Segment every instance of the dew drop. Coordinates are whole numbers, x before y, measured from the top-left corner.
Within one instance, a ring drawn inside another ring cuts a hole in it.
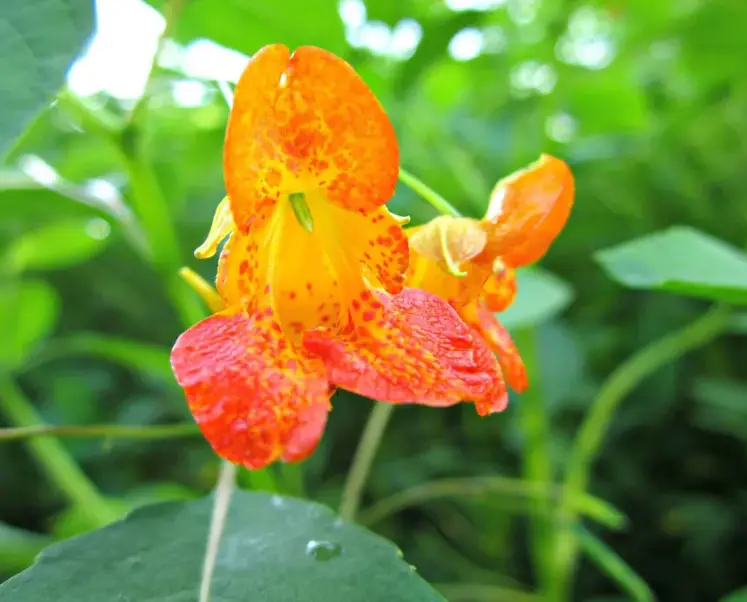
[[[332,559],[341,555],[342,551],[342,547],[341,546],[328,541],[310,540],[306,546],[306,553],[318,561],[327,561]]]
[[[284,501],[282,497],[277,495],[273,495],[271,498],[271,503],[274,508],[280,508],[284,506]]]

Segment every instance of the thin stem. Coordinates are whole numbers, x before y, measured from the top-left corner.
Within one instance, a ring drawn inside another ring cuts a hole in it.
[[[521,503],[517,506],[521,512],[541,510],[549,512],[550,503],[555,503],[561,498],[561,487],[550,483],[537,483],[515,478],[496,476],[477,476],[434,480],[405,489],[383,499],[361,512],[359,523],[370,526],[404,509],[438,500],[480,497],[493,495],[502,502],[516,501]],[[626,523],[626,518],[621,512],[605,501],[585,493],[573,496],[574,510],[610,528],[621,529]],[[544,499],[546,503],[538,508],[535,504],[526,503]]]
[[[550,437],[550,429],[541,390],[538,385],[541,380],[539,372],[540,367],[536,341],[537,332],[533,329],[526,329],[517,333],[516,342],[520,349],[527,367],[529,381],[535,383],[527,392],[522,395],[519,411],[519,420],[524,440],[523,467],[524,476],[527,481],[540,485],[553,483],[554,479],[553,470],[548,448]],[[534,563],[534,568],[543,593],[547,586],[552,540],[552,530],[549,518],[550,505],[547,498],[539,498],[532,501],[534,508],[529,527],[532,540],[532,552]]]
[[[344,519],[351,521],[355,519],[360,504],[363,488],[373,463],[374,458],[382,440],[384,432],[394,408],[393,404],[374,402],[374,406],[370,414],[357,448],[342,493],[340,509],[340,516]]]
[[[50,425],[38,424],[20,427],[0,429],[0,443],[46,436],[77,438],[99,438],[97,437],[124,439],[168,439],[195,436],[201,434],[196,424],[190,422],[170,425],[131,426],[102,424],[96,425]]]
[[[399,180],[410,188],[430,204],[438,211],[442,214],[460,218],[461,214],[449,201],[427,185],[421,180],[400,166],[399,173]]]
[[[214,496],[214,502],[209,531],[206,551],[203,564],[199,597],[199,602],[209,602],[212,581],[220,546],[220,542],[228,513],[231,497],[235,484],[237,469],[236,465],[226,461],[222,461],[219,475]]]
[[[69,501],[83,510],[92,527],[99,527],[116,520],[119,516],[110,506],[90,480],[76,463],[67,450],[58,440],[48,437],[40,437],[26,442],[27,448],[47,477],[67,497]],[[36,426],[42,423],[41,417],[13,380],[6,378],[0,381],[0,408],[13,423],[24,426]]]
[[[568,460],[565,476],[565,489],[558,510],[558,521],[552,559],[552,590],[547,599],[552,602],[561,602],[568,599],[571,579],[578,551],[578,544],[573,528],[578,518],[577,513],[572,507],[572,497],[586,490],[592,464],[599,452],[610,424],[619,405],[638,385],[641,381],[661,368],[691,351],[706,344],[728,327],[731,310],[725,306],[715,306],[684,327],[647,345],[617,367],[601,387],[578,432]]]

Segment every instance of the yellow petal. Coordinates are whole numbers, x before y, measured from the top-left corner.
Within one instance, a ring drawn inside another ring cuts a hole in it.
[[[205,241],[195,250],[194,255],[198,258],[202,259],[212,257],[215,253],[219,244],[234,228],[234,223],[230,207],[229,197],[225,197],[219,204],[214,215],[210,230]]]

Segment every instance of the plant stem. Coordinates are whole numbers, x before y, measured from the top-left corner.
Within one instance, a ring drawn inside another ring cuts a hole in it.
[[[200,434],[198,426],[192,422],[169,425],[152,425],[146,426],[110,425],[106,424],[94,425],[54,425],[36,424],[20,427],[0,429],[0,443],[46,436],[81,438],[94,438],[98,437],[124,439],[165,439],[195,436]]]
[[[354,456],[343,490],[339,512],[341,517],[352,522],[355,518],[360,504],[363,488],[370,471],[374,458],[382,440],[384,432],[393,411],[395,405],[379,402],[374,402],[374,406],[369,416]]]
[[[404,168],[400,167],[399,172],[399,180],[413,190],[442,214],[460,218],[461,213],[448,201],[442,196]]]
[[[521,403],[518,410],[520,426],[524,437],[523,469],[525,480],[542,487],[550,487],[554,481],[553,471],[548,448],[550,432],[545,405],[539,385],[541,381],[536,341],[537,332],[533,329],[523,329],[516,334],[516,341],[527,367],[529,382],[535,383],[521,397]],[[540,498],[529,501],[534,507],[529,527],[532,540],[532,552],[535,570],[541,591],[545,591],[547,586],[552,540],[552,527],[550,523],[550,507],[548,498]]]
[[[46,475],[73,504],[84,510],[92,527],[100,527],[115,520],[120,516],[111,507],[73,459],[67,450],[58,440],[47,436],[26,441],[29,451]],[[41,417],[13,380],[6,378],[0,381],[0,407],[13,423],[25,426],[36,426],[42,423]]]
[[[578,550],[578,543],[573,529],[578,519],[577,511],[572,508],[572,498],[584,492],[588,483],[591,466],[598,454],[609,426],[619,405],[641,381],[665,365],[681,357],[688,352],[706,344],[728,327],[731,310],[725,306],[715,306],[684,327],[648,344],[616,368],[601,387],[579,430],[569,457],[565,474],[565,489],[558,509],[556,531],[552,559],[552,589],[547,599],[551,602],[563,602],[569,599],[569,590]]]
[[[224,460],[222,462],[214,496],[214,502],[202,572],[199,597],[199,602],[209,602],[212,579],[215,568],[221,540],[228,512],[231,496],[235,485],[237,466]]]

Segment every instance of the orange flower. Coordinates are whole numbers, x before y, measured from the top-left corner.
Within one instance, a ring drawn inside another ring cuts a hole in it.
[[[482,414],[505,407],[506,393],[495,357],[449,305],[430,293],[402,288],[408,261],[408,241],[400,225],[408,220],[390,214],[384,205],[394,193],[400,159],[394,130],[378,101],[349,65],[328,52],[305,46],[291,54],[283,45],[271,45],[254,54],[238,84],[228,125],[224,151],[224,175],[228,196],[219,204],[208,239],[195,253],[202,258],[214,255],[221,240],[230,234],[220,257],[216,282],[223,309],[181,334],[172,351],[172,366],[198,424],[218,455],[256,470],[277,459],[298,461],[312,452],[322,434],[330,406],[330,389],[338,386],[382,401],[442,406],[473,399]]]
[[[509,334],[493,314],[505,310],[513,301],[517,291],[515,269],[539,260],[565,225],[573,204],[574,184],[571,172],[565,162],[544,154],[536,163],[498,182],[492,193],[487,213],[482,220],[439,216],[423,226],[406,230],[410,241],[410,261],[405,284],[431,292],[448,301],[466,322],[482,336],[492,351],[497,354],[508,384],[521,393],[528,385],[524,364]]]

